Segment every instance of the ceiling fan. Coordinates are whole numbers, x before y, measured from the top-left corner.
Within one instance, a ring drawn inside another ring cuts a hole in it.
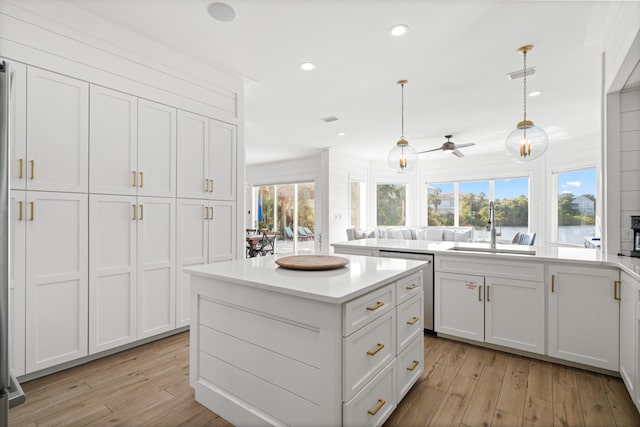
[[[446,151],[451,151],[455,156],[460,157],[464,157],[464,154],[457,149],[460,148],[472,146],[477,144],[473,143],[460,144],[458,145],[449,140],[453,135],[445,135],[445,138],[447,138],[447,141],[443,143],[441,147],[434,149],[418,152],[418,154],[435,151],[439,150]]]

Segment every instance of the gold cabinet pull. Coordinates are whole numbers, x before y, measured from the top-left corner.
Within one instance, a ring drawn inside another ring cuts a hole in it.
[[[204,219],[207,220],[211,219],[209,217],[209,212],[210,212],[207,206],[204,206],[205,215]]]
[[[18,178],[21,179],[23,178],[23,159],[19,159],[19,174]]]
[[[481,293],[482,289],[482,286],[478,286],[478,301],[482,301]]]
[[[18,221],[22,221],[23,219],[23,201],[19,201],[19,210]]]
[[[133,212],[133,216],[132,220],[137,220],[137,206],[134,204],[132,204]]]
[[[409,325],[414,325],[419,319],[420,318],[415,316],[411,318],[413,319],[412,320],[405,322]]]
[[[34,213],[34,202],[30,202],[30,221],[34,221],[35,214]]]
[[[214,181],[215,180],[211,179],[209,180],[211,184],[210,189],[209,191],[212,192],[214,192]]]
[[[378,309],[384,305],[384,302],[382,302],[378,301],[374,306],[366,307],[367,311],[374,311]]]
[[[621,300],[618,289],[619,289],[619,285],[622,283],[619,281],[614,281],[614,300]]]
[[[142,204],[139,205],[140,211],[139,219],[142,221],[144,218],[144,205]]]
[[[490,302],[490,285],[487,285],[486,288],[486,301],[489,302]]]
[[[554,293],[555,291],[555,275],[552,275],[552,277],[551,292]]]
[[[208,179],[204,179],[204,192],[208,192],[209,182],[209,180]]]
[[[33,180],[35,175],[35,162],[34,160],[30,160],[30,179]]]
[[[385,405],[386,401],[382,399],[378,399],[378,402],[376,406],[373,410],[368,410],[368,414],[372,416],[375,416],[381,408]]]
[[[417,288],[417,285],[415,284],[411,284],[413,285],[408,286],[405,288],[406,290],[410,291]]]
[[[133,182],[132,187],[137,187],[137,173],[136,171],[132,171],[133,177]]]
[[[139,173],[139,179],[140,183],[139,187],[142,188],[144,184],[144,177],[143,172],[139,172],[138,175]]]
[[[212,207],[207,208],[210,210],[209,220],[213,220],[213,207]]]
[[[373,351],[367,351],[367,355],[372,356],[373,356],[376,354],[385,347],[384,344],[380,343],[378,343],[376,347]]]
[[[415,368],[419,365],[419,361],[415,360],[414,360],[411,366],[407,367],[406,370],[411,371],[415,370]]]

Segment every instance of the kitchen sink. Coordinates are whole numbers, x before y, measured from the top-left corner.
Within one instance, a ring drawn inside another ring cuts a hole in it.
[[[491,248],[489,244],[479,243],[456,243],[448,250],[480,252],[489,253],[499,253],[512,254],[535,255],[536,251],[531,246],[521,245],[497,244],[495,248]]]

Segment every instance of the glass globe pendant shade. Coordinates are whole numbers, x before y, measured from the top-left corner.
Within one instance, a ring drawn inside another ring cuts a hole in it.
[[[518,124],[516,129],[510,133],[505,142],[505,150],[508,157],[517,162],[522,163],[532,161],[540,157],[546,152],[548,145],[548,136],[544,130],[536,126],[530,121],[523,121]]]
[[[408,141],[401,139],[391,151],[388,156],[388,164],[396,173],[404,173],[409,172],[415,169],[418,158],[416,150],[413,146],[409,145]]]

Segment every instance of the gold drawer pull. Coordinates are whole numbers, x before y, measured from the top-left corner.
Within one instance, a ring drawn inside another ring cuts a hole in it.
[[[134,203],[132,206],[133,210],[133,216],[132,220],[137,220],[137,207]]]
[[[34,179],[35,171],[35,162],[34,160],[30,160],[30,167],[31,165],[30,172],[30,179],[32,180]]]
[[[210,207],[208,208],[210,212],[209,220],[213,220],[213,207]]]
[[[144,185],[144,176],[143,172],[139,172],[139,178],[140,184],[139,186],[141,189]]]
[[[30,202],[30,221],[34,221],[34,202]]]
[[[204,179],[204,192],[208,192],[209,184],[208,186],[209,181],[208,179]]]
[[[415,360],[414,360],[411,366],[406,368],[409,371],[413,371],[419,365],[419,361]]]
[[[419,317],[414,316],[412,319],[412,320],[405,322],[409,325],[412,325],[416,323],[419,319]]]
[[[552,275],[552,279],[551,292],[554,293],[555,291],[555,275]]]
[[[412,284],[412,285],[406,287],[405,289],[409,291],[414,289],[418,287],[417,286],[416,284]]]
[[[132,187],[137,187],[137,173],[136,171],[132,171],[133,177],[133,182]]]
[[[378,399],[378,403],[376,407],[372,410],[368,410],[368,414],[372,416],[375,416],[381,408],[385,405],[386,401],[382,399]]]
[[[385,347],[384,344],[380,343],[378,343],[375,350],[371,351],[367,351],[367,355],[372,356],[373,356],[376,354]]]
[[[22,221],[23,219],[23,201],[19,201],[19,216],[18,221]]]
[[[486,290],[486,301],[489,302],[490,302],[490,285],[487,285]]]
[[[214,192],[214,180],[212,179],[210,179],[211,186],[209,191],[212,192]]]
[[[378,309],[384,305],[384,302],[382,302],[378,301],[375,305],[371,307],[367,307],[367,310],[370,311],[374,311]]]
[[[205,214],[204,220],[205,218],[205,220],[209,220],[210,219],[209,216],[209,210],[207,206],[204,206]]]
[[[19,174],[18,178],[21,179],[23,178],[23,159],[19,159]]]
[[[619,281],[614,281],[614,300],[621,300],[621,298],[619,295],[618,288],[621,282]]]

